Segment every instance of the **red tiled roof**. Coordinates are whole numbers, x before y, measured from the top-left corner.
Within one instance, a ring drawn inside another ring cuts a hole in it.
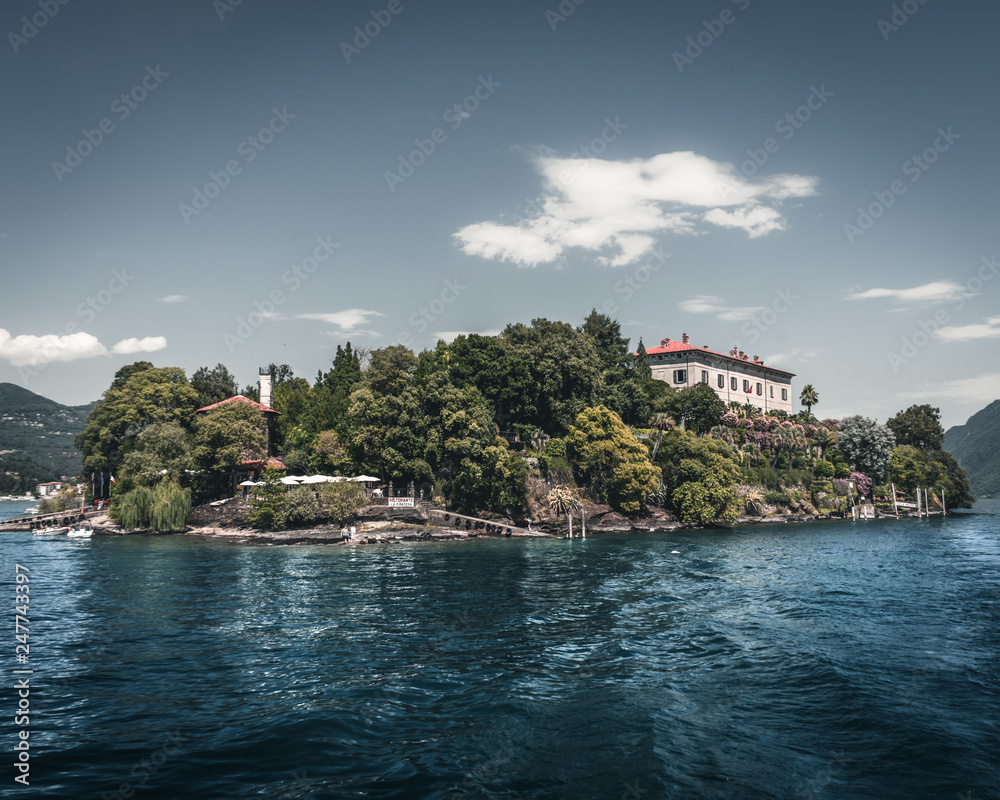
[[[721,353],[704,348],[684,343],[680,340],[671,340],[665,345],[660,345],[646,349],[647,355],[659,355],[671,353],[678,353],[693,352],[710,354],[722,358],[741,364],[758,366],[768,370],[791,376],[796,374],[765,365],[763,362],[740,358],[727,353]]]
[[[209,411],[229,403],[237,402],[249,404],[264,412],[276,414],[281,414],[272,408],[265,406],[242,395],[236,395],[225,400],[197,409],[198,412],[202,412]]]
[[[241,466],[246,467],[251,469],[255,469],[266,466],[281,470],[286,470],[287,468],[280,459],[271,456],[266,462],[262,460],[251,460],[242,462]]]

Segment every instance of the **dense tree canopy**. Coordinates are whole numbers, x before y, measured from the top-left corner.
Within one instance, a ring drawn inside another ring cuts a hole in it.
[[[911,406],[888,420],[887,425],[894,435],[897,445],[908,445],[927,452],[939,450],[943,447],[944,431],[940,423],[940,409],[926,404]]]
[[[880,483],[885,477],[895,443],[895,438],[888,426],[880,425],[874,420],[858,415],[847,417],[841,421],[838,433],[838,448],[850,465],[858,471],[867,475],[876,483]]]

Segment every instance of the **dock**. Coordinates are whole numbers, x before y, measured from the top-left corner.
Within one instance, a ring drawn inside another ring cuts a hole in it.
[[[428,520],[443,527],[479,532],[489,535],[512,537],[552,538],[561,538],[555,535],[527,529],[494,520],[488,520],[437,509],[427,509]]]

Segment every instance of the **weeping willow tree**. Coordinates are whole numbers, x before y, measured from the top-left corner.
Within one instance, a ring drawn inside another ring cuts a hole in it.
[[[113,498],[111,516],[126,530],[149,528],[163,532],[184,531],[187,517],[191,509],[191,489],[182,489],[177,481],[163,480],[153,489],[143,485],[138,485],[125,491]]]
[[[111,517],[124,529],[130,530],[149,526],[150,513],[153,503],[153,491],[145,485],[139,485],[113,497],[110,513]]]
[[[152,507],[150,517],[151,527],[155,530],[163,532],[183,531],[186,526],[186,519],[191,510],[191,490],[187,488],[181,488],[177,481],[162,481],[152,492]]]

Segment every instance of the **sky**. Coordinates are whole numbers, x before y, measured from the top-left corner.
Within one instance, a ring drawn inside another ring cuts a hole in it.
[[[579,325],[593,308],[619,321],[632,347],[690,334],[692,343],[725,353],[734,346],[794,374],[793,395],[812,383],[820,418],[862,414],[882,421],[916,402],[936,405],[950,428],[1000,396],[1000,246],[997,241],[998,107],[989,88],[999,72],[995,37],[1000,7],[982,2],[726,0],[681,3],[593,0],[345,0],[336,2],[8,0],[0,13],[0,89],[5,107],[0,204],[0,378],[72,406],[97,400],[121,367],[138,359],[187,370],[224,363],[243,385],[256,382],[258,367],[284,363],[308,380],[329,367],[339,343],[376,348],[402,342],[418,352],[464,332],[495,334],[509,324],[543,318]]]

